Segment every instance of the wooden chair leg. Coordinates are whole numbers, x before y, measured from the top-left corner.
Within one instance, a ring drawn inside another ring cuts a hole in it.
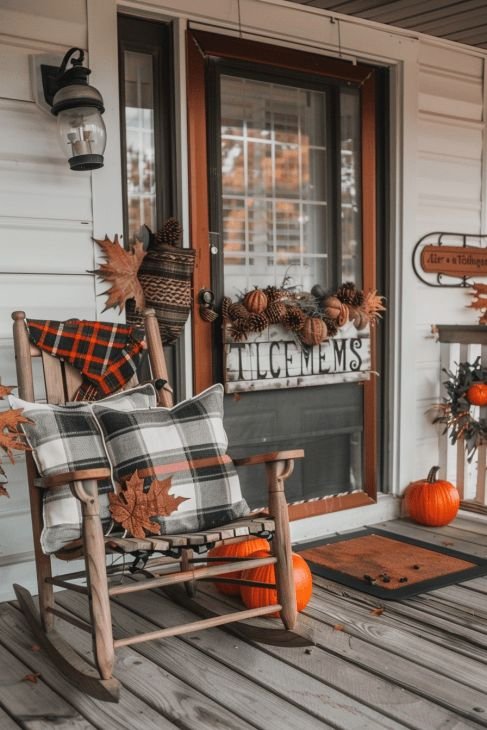
[[[96,664],[101,677],[109,680],[112,676],[114,660],[114,646],[108,590],[104,538],[99,513],[97,485],[96,481],[90,480],[83,483],[78,482],[74,484],[74,492],[82,502],[83,518],[83,535],[90,613],[92,625],[93,650]]]
[[[266,465],[267,470],[269,497],[269,506],[270,512],[275,522],[275,531],[272,545],[274,554],[277,559],[275,569],[278,600],[282,607],[280,615],[286,629],[292,630],[295,626],[297,621],[297,608],[292,559],[292,553],[287,503],[284,490],[284,481],[293,471],[293,460],[287,461],[277,461]]]
[[[181,552],[181,571],[183,572],[191,568],[192,564],[188,561],[193,557],[193,549],[183,549]],[[185,582],[185,589],[187,594],[190,598],[194,597],[196,593],[197,583],[195,580]]]
[[[53,586],[45,581],[52,576],[51,557],[42,552],[40,539],[42,527],[42,518],[43,500],[42,490],[32,485],[35,475],[35,466],[31,455],[27,453],[27,468],[29,479],[29,494],[31,509],[34,549],[37,579],[39,602],[39,609],[42,625],[45,632],[48,633],[53,630],[55,617],[49,610],[54,607],[54,597]]]

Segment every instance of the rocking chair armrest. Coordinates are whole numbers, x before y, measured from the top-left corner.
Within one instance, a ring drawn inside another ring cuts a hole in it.
[[[259,454],[238,459],[233,459],[235,466],[244,466],[260,464],[267,464],[279,461],[284,461],[296,459],[304,457],[304,450],[298,449],[294,450],[272,452],[265,454]]]
[[[37,487],[46,488],[55,488],[67,485],[75,481],[98,480],[109,478],[111,477],[111,471],[107,468],[96,468],[92,469],[77,470],[63,473],[44,478],[36,479],[35,483]]]

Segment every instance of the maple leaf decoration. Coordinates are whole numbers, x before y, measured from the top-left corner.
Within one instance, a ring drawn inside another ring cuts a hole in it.
[[[110,308],[119,307],[119,311],[123,312],[127,299],[134,299],[136,310],[143,310],[145,303],[144,294],[137,273],[146,254],[142,244],[138,239],[128,252],[119,243],[118,235],[115,235],[113,242],[106,235],[104,239],[93,239],[100,247],[105,258],[105,262],[100,265],[98,269],[88,272],[96,274],[102,281],[111,284],[110,288],[102,293],[109,295],[103,312]]]
[[[485,310],[480,313],[479,324],[483,325],[487,324],[487,297],[483,296],[487,294],[487,285],[477,282],[473,282],[472,287],[472,295],[474,299],[468,307],[481,310]]]
[[[6,453],[12,463],[15,463],[13,454],[13,450],[21,450],[25,451],[30,450],[29,446],[23,441],[23,435],[19,433],[17,428],[20,423],[32,423],[34,422],[22,415],[23,408],[7,410],[0,413],[0,446]]]
[[[126,482],[119,494],[109,494],[110,510],[113,519],[134,537],[139,538],[145,538],[145,531],[154,534],[160,534],[160,525],[150,520],[152,516],[168,516],[178,509],[179,504],[188,499],[183,497],[175,497],[169,494],[171,486],[172,476],[162,482],[154,478],[148,491],[144,493],[144,481],[136,471]]]

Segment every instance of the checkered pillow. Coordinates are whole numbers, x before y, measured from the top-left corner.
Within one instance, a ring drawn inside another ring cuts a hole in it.
[[[146,486],[155,478],[162,479],[174,473],[170,494],[186,498],[170,516],[156,516],[162,534],[207,530],[246,515],[249,509],[242,496],[238,477],[232,461],[226,454],[228,442],[223,426],[223,387],[216,384],[198,396],[182,402],[171,409],[161,408],[120,413],[102,404],[93,404],[93,411],[100,425],[116,483],[122,483],[136,471],[145,479]],[[177,471],[171,464],[177,464]]]
[[[26,438],[33,451],[34,459],[40,475],[46,477],[81,469],[110,467],[96,420],[92,413],[92,403],[80,402],[62,406],[27,402],[13,396],[8,396],[11,408],[23,408],[25,413],[35,424],[21,424]],[[62,548],[64,544],[81,537],[81,505],[67,486],[54,490],[44,490],[43,527],[41,538],[42,549],[47,555]],[[147,384],[110,396],[102,401],[110,405],[112,410],[129,410],[155,407],[157,403],[156,391],[152,384]],[[108,494],[113,488],[110,479],[98,482],[100,501],[100,512],[104,528],[107,529],[111,522],[108,506]]]

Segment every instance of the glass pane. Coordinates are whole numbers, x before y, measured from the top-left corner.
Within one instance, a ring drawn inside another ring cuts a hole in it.
[[[154,111],[152,55],[125,50],[124,57],[127,175],[128,221],[129,242],[132,242],[143,224],[148,225],[153,231],[156,227],[155,153],[154,140]]]
[[[322,254],[318,265],[323,284],[330,280],[328,246],[332,245],[329,218],[326,214],[328,192],[326,182],[326,95],[325,91],[305,90],[293,86],[221,75],[221,128],[222,190],[224,198],[224,244],[225,292],[229,297],[265,281],[281,286],[290,266],[296,286],[303,288],[318,274],[315,263],[304,259],[309,254]],[[241,200],[241,225],[238,245],[239,257],[235,256],[235,239],[227,218],[227,202],[229,198]],[[320,208],[315,211],[310,205],[311,201]],[[231,267],[231,275],[227,277],[227,267]]]
[[[340,97],[341,103],[341,185],[342,203],[341,207],[342,269],[342,281],[354,281],[360,288],[362,275],[361,210],[360,203],[361,197],[360,178],[361,174],[360,157],[360,100],[358,90],[343,90]]]

